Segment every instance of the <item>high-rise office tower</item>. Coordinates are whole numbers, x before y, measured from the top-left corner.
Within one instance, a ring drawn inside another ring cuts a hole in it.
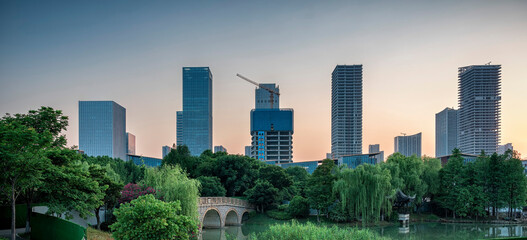
[[[127,140],[126,131],[126,109],[113,101],[79,101],[79,149],[90,156],[108,156],[114,158],[119,158],[126,161],[126,144]]]
[[[179,145],[183,145],[183,111],[177,111],[176,116],[176,143],[179,147]]]
[[[250,116],[251,124],[250,123],[251,139],[251,157],[252,157],[258,160],[267,161],[290,162],[293,158],[292,141],[294,130],[294,118],[293,109],[253,109]]]
[[[362,65],[337,65],[332,74],[332,96],[331,137],[332,151],[333,157],[337,158],[341,156],[362,153],[362,69]]]
[[[255,109],[270,109],[271,107],[271,93],[267,90],[263,88],[257,88],[255,91]],[[273,100],[272,108],[274,109],[278,109],[279,107],[279,95],[275,94],[273,94],[272,102]],[[275,92],[279,93],[279,87],[274,84],[261,84],[259,85],[272,90]]]
[[[227,149],[221,145],[217,146],[214,146],[214,153],[220,152],[224,152],[227,153]]]
[[[178,145],[185,145],[189,148],[191,155],[199,155],[206,150],[212,150],[213,129],[212,100],[213,95],[212,90],[212,83],[213,77],[209,67],[183,67],[183,109],[182,113],[178,112],[177,117],[177,132],[181,129],[181,142],[178,134],[177,139]],[[181,128],[178,127],[181,123]]]
[[[500,145],[499,144],[498,149],[497,153],[501,155],[505,153],[508,150],[514,151],[514,149],[512,143],[506,143],[508,144]]]
[[[435,147],[435,153],[436,157],[444,156],[452,154],[452,150],[458,147],[458,141],[457,143],[458,133],[458,110],[451,108],[445,108],[444,110],[436,114],[435,123],[436,128],[435,133],[436,142]]]
[[[473,66],[460,67],[458,71],[458,98],[459,102],[458,123],[458,146],[462,153],[479,155],[482,150],[487,154],[491,154],[497,151],[500,138],[501,100],[501,65],[471,65]]]
[[[396,136],[394,139],[394,152],[398,152],[406,156],[416,155],[421,158],[421,144],[422,134],[418,133],[414,135],[404,136]]]
[[[136,149],[136,139],[135,135],[131,134],[132,133],[127,132],[127,140],[126,144],[127,154],[135,155]]]

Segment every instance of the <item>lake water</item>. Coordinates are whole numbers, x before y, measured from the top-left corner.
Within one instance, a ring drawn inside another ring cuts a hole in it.
[[[461,240],[472,239],[497,238],[502,237],[527,237],[527,225],[504,225],[482,224],[463,224],[441,223],[411,223],[408,229],[401,229],[397,226],[377,227],[368,228],[383,236],[393,239],[425,239],[429,240],[440,239],[457,239]],[[275,222],[264,223],[260,221],[253,223],[250,221],[241,226],[228,226],[222,229],[203,229],[202,236],[202,240],[246,239],[248,235],[264,231]],[[348,227],[344,225],[338,225],[342,227]]]

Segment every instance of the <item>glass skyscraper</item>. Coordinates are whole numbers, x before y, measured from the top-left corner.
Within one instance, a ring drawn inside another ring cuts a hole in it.
[[[126,160],[127,147],[126,122],[126,109],[112,101],[79,101],[79,149],[89,156],[107,156]]]
[[[212,83],[213,77],[209,67],[183,67],[183,111],[177,113],[177,141],[178,145],[186,145],[189,149],[192,155],[199,155],[206,150],[212,150],[213,129],[212,104]]]
[[[331,150],[334,158],[338,158],[342,156],[362,153],[362,69],[362,65],[337,65],[332,74],[332,104],[331,127]]]
[[[497,151],[498,146],[500,139],[501,97],[501,65],[487,65],[475,65],[458,68],[458,98],[459,102],[458,123],[458,141],[459,149],[464,153],[478,155],[483,151],[487,154],[491,154]]]
[[[458,147],[457,136],[458,138],[458,129],[457,125],[458,117],[458,110],[450,108],[445,108],[444,110],[436,114],[436,118],[435,122],[436,128],[436,140],[435,151],[436,157],[446,156],[452,154],[452,150]]]

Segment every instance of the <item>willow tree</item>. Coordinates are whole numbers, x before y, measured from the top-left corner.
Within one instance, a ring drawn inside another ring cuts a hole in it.
[[[197,219],[198,217],[198,211],[197,200],[199,196],[199,188],[200,184],[198,180],[188,178],[187,175],[178,165],[172,166],[167,165],[158,169],[156,168],[147,169],[143,181],[143,183],[154,188],[159,198],[167,202],[179,201],[181,205],[181,213],[177,213]]]
[[[334,190],[341,198],[343,210],[347,210],[354,215],[355,218],[362,219],[362,224],[378,222],[382,213],[385,215],[391,214],[392,204],[390,196],[394,195],[394,190],[391,185],[391,178],[389,170],[383,169],[378,165],[363,164],[354,169],[343,169],[338,175],[338,179],[334,185]]]

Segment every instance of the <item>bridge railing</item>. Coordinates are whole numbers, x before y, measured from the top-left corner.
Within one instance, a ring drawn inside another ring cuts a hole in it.
[[[251,204],[246,200],[239,199],[235,198],[225,197],[200,197],[199,201],[199,205],[231,205],[247,207],[252,207],[252,204]]]

